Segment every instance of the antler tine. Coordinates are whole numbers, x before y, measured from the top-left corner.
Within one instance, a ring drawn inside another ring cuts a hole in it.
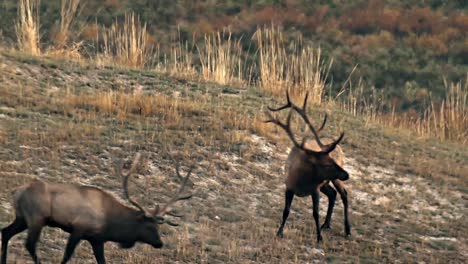
[[[338,139],[337,139],[333,142],[330,144],[329,143],[326,147],[328,148],[324,151],[327,153],[329,153],[333,151],[343,138],[344,136],[344,132],[341,132],[341,133]]]
[[[180,175],[179,167],[179,164],[177,160],[173,157],[169,150],[166,151],[171,160],[176,164],[176,175],[177,175],[179,179],[180,179],[184,178]]]
[[[290,100],[289,93],[288,89],[286,89],[286,95],[287,103],[283,106],[277,108],[273,108],[269,106],[267,106],[268,110],[275,112],[278,111],[288,108],[290,108],[292,104]]]
[[[278,111],[288,108],[290,108],[296,111],[302,118],[308,126],[312,133],[313,133],[316,140],[321,149],[324,149],[326,146],[321,142],[317,132],[316,131],[307,116],[306,111],[307,101],[309,96],[309,92],[306,93],[303,104],[302,108],[299,108],[298,106],[291,102],[288,89],[286,89],[286,95],[287,103],[283,106],[276,108],[272,108],[268,106],[267,105],[268,110],[275,112]],[[274,123],[284,128],[279,121],[274,118],[268,113],[270,120],[265,121],[265,123],[273,122]],[[304,142],[300,145],[296,143],[294,139],[293,141],[297,146],[303,146],[305,141],[305,140],[302,141]],[[324,127],[325,123],[325,119],[319,131]],[[287,130],[288,134],[289,136],[289,133]]]
[[[166,214],[177,217],[181,217],[181,215],[175,214],[170,212],[170,207],[177,201],[190,199],[192,197],[192,193],[184,196],[179,196],[184,192],[185,186],[186,186],[190,176],[193,169],[193,166],[191,166],[187,174],[183,179],[182,183],[178,190],[176,194],[162,209],[156,211],[158,216],[163,216]],[[176,167],[176,172],[182,179],[182,176],[180,176],[178,165]],[[166,221],[169,225],[170,223]]]
[[[286,122],[286,123],[287,124],[283,123],[276,118],[271,115],[271,113],[267,112],[266,113],[269,117],[270,119],[266,121],[263,122],[268,123],[273,123],[277,125],[283,129],[287,134],[293,143],[297,148],[304,149],[304,145],[305,141],[304,139],[301,144],[298,143],[295,138],[291,130],[291,125],[290,127],[292,115],[292,110],[291,110],[288,115]]]
[[[302,109],[305,111],[306,107],[309,94],[309,92],[306,92],[306,94],[304,100]]]
[[[325,116],[321,126],[320,127],[317,132],[320,132],[324,127],[326,123],[328,115],[327,114],[326,112],[325,115]]]
[[[130,169],[126,174],[122,173],[122,159],[117,162],[116,170],[118,175],[122,177],[123,177],[123,189],[125,198],[133,205],[139,209],[142,213],[145,213],[145,209],[141,206],[135,201],[130,197],[128,189],[128,181],[130,176],[135,170],[141,156],[142,155],[138,152],[135,156]]]
[[[305,109],[306,103],[306,99],[304,102],[304,108],[300,108],[293,104],[292,104],[291,108],[299,114],[302,118],[309,128],[309,130],[313,133],[316,140],[316,141],[321,148],[322,149],[326,146],[321,142],[317,132],[316,131],[307,116]],[[324,124],[323,124],[321,128],[323,128]],[[307,96],[306,94],[306,98],[307,100]]]

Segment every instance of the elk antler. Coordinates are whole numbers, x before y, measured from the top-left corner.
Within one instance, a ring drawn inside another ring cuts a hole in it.
[[[300,144],[297,142],[291,129],[290,122],[291,124],[292,111],[290,111],[287,118],[286,123],[283,123],[276,118],[271,115],[271,113],[267,112],[266,113],[270,119],[269,119],[263,122],[266,123],[273,123],[281,127],[287,134],[295,146],[295,147],[299,148],[303,150],[307,150],[304,147],[305,140],[302,140],[302,143]]]
[[[135,170],[141,156],[141,154],[137,153],[134,158],[130,169],[127,173],[123,173],[122,170],[123,164],[122,160],[118,160],[116,163],[115,169],[117,174],[118,175],[123,178],[123,182],[122,184],[125,198],[133,205],[139,209],[144,215],[146,212],[142,206],[140,205],[130,197],[128,189],[128,181],[130,176]]]
[[[344,132],[342,132],[339,138],[332,143],[327,145],[324,145],[319,138],[318,134],[324,127],[326,123],[327,119],[327,115],[326,113],[321,126],[317,132],[310,121],[306,113],[306,107],[309,93],[307,92],[304,100],[302,108],[298,107],[298,106],[291,102],[288,89],[286,91],[286,95],[287,103],[283,106],[276,108],[272,108],[268,106],[267,107],[270,111],[274,111],[274,112],[282,110],[288,108],[290,108],[299,114],[307,125],[310,131],[313,133],[317,143],[324,153],[329,153],[334,150],[336,146],[340,142],[344,135]],[[304,139],[301,145],[303,145],[305,140]]]
[[[155,209],[153,214],[155,218],[157,218],[160,222],[161,223],[165,222],[171,225],[175,226],[178,225],[174,223],[164,219],[164,215],[170,215],[176,217],[180,217],[183,215],[176,214],[172,212],[171,211],[171,206],[177,202],[177,201],[190,199],[193,195],[191,194],[182,195],[187,184],[189,180],[189,178],[193,169],[193,165],[192,168],[191,166],[186,176],[182,177],[179,170],[179,165],[176,165],[176,172],[178,176],[178,177],[182,179],[182,181],[181,185],[176,193],[170,200],[166,205],[161,208],[159,208],[159,204]]]

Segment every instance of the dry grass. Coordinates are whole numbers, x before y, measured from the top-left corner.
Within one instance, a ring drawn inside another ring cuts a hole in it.
[[[271,28],[258,29],[253,37],[256,41],[258,46],[260,79],[260,87],[276,95],[284,96],[284,89],[291,89],[292,93],[301,97],[308,91],[312,103],[319,104],[322,102],[325,85],[325,81],[328,71],[331,66],[331,61],[328,66],[322,62],[320,49],[315,49],[309,46],[305,46],[300,38],[289,42],[285,40],[282,33],[279,29],[272,26]]]
[[[133,13],[125,15],[124,22],[120,23],[116,20],[112,26],[104,32],[102,39],[103,52],[97,55],[96,59],[99,64],[118,65],[136,68],[142,68],[151,66],[152,61],[154,58],[154,47],[148,44],[148,33],[146,28],[146,24],[142,24],[137,16]]]
[[[205,35],[204,47],[197,46],[199,56],[201,63],[201,76],[203,80],[216,82],[220,84],[238,84],[244,82],[244,76],[242,76],[243,71],[242,67],[243,65],[241,57],[242,57],[242,48],[239,40],[232,40],[231,33],[217,32],[216,34],[210,35]]]
[[[375,89],[371,90],[371,93],[364,94],[364,87],[360,85],[355,89],[350,89],[348,96],[341,105],[342,109],[356,116],[361,116],[365,117],[368,123],[372,123],[399,130],[402,129],[419,137],[428,138],[436,138],[442,141],[448,140],[464,144],[468,144],[468,79],[455,83],[446,84],[446,94],[445,99],[439,105],[431,101],[425,111],[421,114],[412,111],[403,113],[397,113],[394,109],[389,114],[382,109],[383,102],[382,95]]]
[[[54,48],[59,49],[63,49],[67,46],[69,42],[70,36],[72,34],[71,29],[74,23],[76,17],[80,14],[81,0],[62,0],[61,3],[60,22],[59,27],[55,33],[53,40],[54,44]]]
[[[188,42],[176,41],[176,43],[172,45],[169,54],[164,54],[162,62],[158,63],[155,70],[158,72],[168,73],[171,76],[175,76],[179,78],[190,79],[199,79],[199,74],[194,66],[193,49],[189,47]]]
[[[39,16],[40,0],[19,0],[18,11],[18,18],[16,24],[16,31],[18,46],[19,50],[36,56],[41,54],[40,42],[39,23]]]
[[[82,55],[80,51],[82,47],[82,42],[75,42],[71,39],[78,39],[73,35],[78,35],[80,31],[73,31],[72,28],[75,27],[75,19],[80,13],[83,6],[80,0],[62,0],[61,3],[60,22],[59,26],[55,30],[52,37],[53,44],[47,51],[47,55],[75,60],[79,60],[82,59]]]

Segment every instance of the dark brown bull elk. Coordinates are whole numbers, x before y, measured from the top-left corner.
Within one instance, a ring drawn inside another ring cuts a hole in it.
[[[128,182],[130,175],[135,171],[141,155],[137,153],[128,172],[122,173],[122,161],[117,162],[116,173],[123,178],[123,189],[125,198],[137,209],[124,205],[110,194],[98,188],[89,186],[65,184],[56,184],[48,183],[38,180],[33,181],[16,189],[13,195],[16,218],[11,224],[2,230],[2,247],[1,264],[7,264],[7,246],[11,237],[27,229],[28,233],[25,246],[35,263],[40,263],[36,251],[36,245],[39,239],[41,231],[44,226],[56,227],[60,228],[66,232],[70,233],[63,258],[61,263],[66,263],[71,257],[75,248],[81,240],[87,240],[91,245],[97,263],[105,263],[104,243],[108,241],[119,243],[122,248],[132,248],[136,242],[145,243],[160,249],[163,245],[158,232],[158,224],[167,223],[171,225],[177,225],[165,219],[163,215],[181,216],[171,212],[171,207],[176,201],[189,199],[192,195],[183,195],[184,188],[192,171],[192,167],[184,178],[179,190],[171,200],[161,208],[157,205],[154,210],[147,211],[130,197],[128,190]],[[177,166],[176,173],[181,177]]]
[[[315,221],[317,233],[317,241],[322,241],[321,228],[319,224],[319,190],[325,193],[329,198],[329,205],[325,222],[322,228],[326,228],[330,226],[330,221],[334,203],[336,192],[329,184],[330,181],[334,182],[347,180],[350,176],[342,167],[342,162],[338,162],[331,156],[344,136],[343,131],[338,139],[324,144],[320,139],[317,132],[311,123],[305,111],[308,97],[306,93],[302,109],[291,102],[288,91],[286,93],[287,103],[283,106],[276,108],[267,107],[270,111],[274,112],[289,108],[291,108],[285,124],[267,112],[269,118],[266,123],[272,122],[282,128],[287,134],[293,143],[293,146],[289,154],[286,164],[286,176],[285,207],[283,213],[282,221],[276,236],[282,237],[285,223],[289,214],[294,195],[301,197],[311,195],[313,204],[313,216]],[[308,141],[304,138],[299,144],[291,130],[291,119],[293,112],[297,112],[305,122],[315,138],[315,144]],[[346,209],[345,214],[345,225],[348,223]],[[349,223],[345,228],[348,235],[349,233]],[[320,129],[325,125],[326,117]],[[347,199],[345,204],[347,209]]]

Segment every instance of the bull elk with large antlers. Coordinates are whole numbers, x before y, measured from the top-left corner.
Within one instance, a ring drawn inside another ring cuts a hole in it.
[[[300,197],[311,196],[313,204],[313,215],[316,226],[318,242],[322,240],[321,232],[321,228],[319,224],[319,191],[325,193],[329,199],[329,205],[325,222],[322,228],[329,228],[331,216],[336,195],[336,191],[328,184],[331,180],[337,187],[338,181],[344,181],[349,178],[349,174],[342,168],[343,164],[343,158],[337,159],[332,157],[334,150],[336,154],[342,151],[336,149],[344,136],[343,131],[339,138],[331,142],[323,143],[314,127],[307,116],[305,111],[308,97],[306,93],[302,109],[290,101],[288,90],[286,94],[287,101],[286,105],[276,108],[267,107],[270,111],[275,112],[290,108],[286,123],[280,121],[267,112],[270,119],[264,122],[275,124],[282,128],[287,134],[293,143],[293,146],[289,154],[286,164],[286,177],[285,206],[281,224],[277,232],[277,236],[282,237],[284,226],[289,215],[291,205],[295,195]],[[301,143],[297,141],[291,129],[291,120],[293,111],[298,113],[307,125],[309,129],[315,137],[315,143],[308,141],[304,138]],[[349,235],[350,229],[347,217],[347,201],[346,196],[342,196],[345,207],[345,226],[346,234]],[[325,125],[326,117],[320,129]]]
[[[122,248],[132,248],[136,242],[146,243],[156,248],[160,248],[164,245],[160,238],[157,225],[162,223],[175,224],[165,219],[163,215],[182,216],[171,212],[171,207],[176,201],[188,199],[192,196],[184,193],[184,188],[191,173],[192,167],[183,179],[181,186],[175,196],[163,207],[156,206],[154,210],[146,210],[131,198],[128,191],[128,181],[131,174],[135,171],[141,155],[137,153],[128,172],[122,173],[122,162],[118,161],[115,170],[117,174],[123,178],[123,189],[125,197],[136,209],[123,204],[110,194],[96,187],[66,184],[53,184],[35,180],[16,189],[13,195],[16,218],[11,224],[2,230],[2,247],[1,264],[6,264],[8,240],[15,235],[27,229],[28,233],[25,246],[35,263],[40,263],[36,251],[36,247],[41,231],[44,226],[56,227],[60,228],[66,232],[70,233],[63,258],[61,263],[66,263],[71,257],[75,248],[81,240],[87,240],[91,245],[97,264],[105,263],[104,243],[109,241],[119,243]],[[176,172],[181,178],[177,165]]]

